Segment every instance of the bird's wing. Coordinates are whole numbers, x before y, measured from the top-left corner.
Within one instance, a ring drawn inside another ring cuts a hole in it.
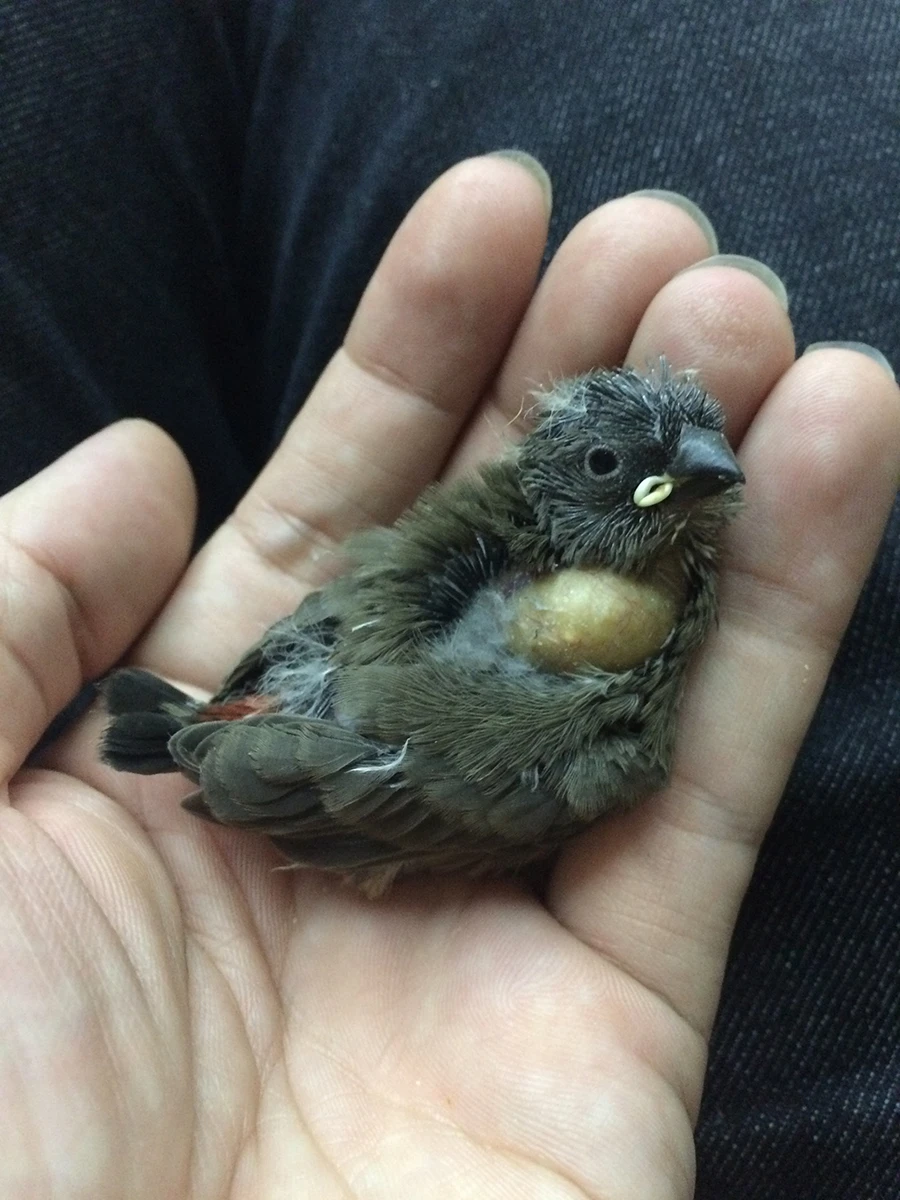
[[[330,721],[271,713],[234,722],[218,721],[188,726],[171,739],[170,749],[179,766],[200,784],[201,792],[187,804],[194,812],[224,824],[251,828],[273,837],[296,862],[350,871],[398,862],[419,868],[438,865],[443,869],[470,869],[480,861],[520,861],[535,849],[558,813],[558,802],[527,781],[517,781],[506,796],[489,799],[436,761],[415,753],[409,746],[383,746]]]

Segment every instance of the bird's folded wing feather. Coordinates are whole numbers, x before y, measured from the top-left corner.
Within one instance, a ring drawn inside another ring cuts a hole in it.
[[[309,853],[292,852],[292,857],[323,862],[324,846],[363,839],[382,854],[402,849],[406,853],[438,853],[462,833],[478,835],[480,847],[505,847],[538,839],[558,815],[558,801],[518,780],[507,795],[490,799],[442,765],[404,746],[384,746],[327,720],[270,713],[236,722],[214,721],[185,727],[170,742],[171,753],[182,769],[200,784],[203,796],[190,806],[222,822],[294,839],[294,851],[309,844]]]

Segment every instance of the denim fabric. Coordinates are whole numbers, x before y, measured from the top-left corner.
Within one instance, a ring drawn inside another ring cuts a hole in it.
[[[185,447],[200,481],[204,534],[227,512],[267,456],[336,345],[383,247],[414,199],[439,171],[464,155],[508,145],[529,149],[547,165],[556,186],[551,252],[576,219],[607,197],[650,185],[683,191],[704,205],[725,250],[761,257],[787,280],[799,343],[835,338],[871,341],[900,366],[900,120],[900,8],[891,0],[613,0],[455,0],[141,0],[40,0],[39,5],[0,0],[0,481],[9,487],[98,425],[124,413],[143,413],[170,429]],[[763,853],[735,935],[699,1130],[699,1200],[896,1200],[900,1184],[900,519],[897,511]]]
[[[0,0],[0,437],[0,482],[8,488],[80,439],[118,416],[143,415],[164,425],[188,448],[200,488],[204,531],[221,516],[252,477],[245,451],[223,412],[240,409],[250,388],[235,258],[236,201],[233,183],[239,177],[243,107],[220,29],[198,6],[156,2],[49,0],[29,4]]]

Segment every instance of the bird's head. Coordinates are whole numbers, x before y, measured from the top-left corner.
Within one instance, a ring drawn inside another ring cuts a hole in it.
[[[520,483],[543,535],[548,539],[560,564],[572,565],[602,563],[623,571],[637,569],[684,535],[713,536],[735,508],[743,474],[723,434],[724,418],[720,405],[692,379],[672,375],[663,362],[656,373],[646,377],[630,369],[597,371],[565,381],[539,399],[538,423],[518,450]]]

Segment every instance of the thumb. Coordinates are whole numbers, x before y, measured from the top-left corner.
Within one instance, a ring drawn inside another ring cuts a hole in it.
[[[0,499],[0,692],[8,700],[0,706],[0,769],[7,780],[20,765],[53,717],[81,688],[118,659],[153,617],[184,569],[192,537],[195,503],[193,482],[185,459],[166,433],[145,421],[129,420],[110,426],[80,444],[39,474]]]

